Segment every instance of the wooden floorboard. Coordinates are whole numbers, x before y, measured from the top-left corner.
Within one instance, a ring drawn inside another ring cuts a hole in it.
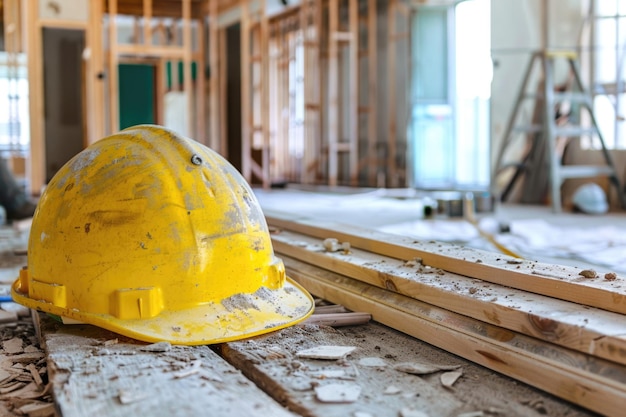
[[[307,325],[297,326],[256,338],[222,344],[222,355],[277,400],[302,416],[315,417],[335,417],[354,416],[373,417],[424,416],[436,417],[481,416],[535,417],[544,416],[592,416],[587,411],[504,376],[496,374],[483,367],[378,323],[373,322],[365,325],[337,329]],[[419,375],[409,374],[397,368],[406,363],[455,366],[463,375],[450,389],[441,384],[442,371]],[[359,386],[360,394],[357,401],[331,404],[318,401],[316,394],[316,388],[337,385]],[[297,358],[297,352],[321,345],[355,346],[355,350],[342,360],[319,360]],[[372,362],[377,362],[378,366],[371,366]]]
[[[47,354],[49,379],[51,383],[59,415],[63,417],[101,416],[105,417],[130,416],[170,417],[175,416],[221,416],[262,417],[275,416],[286,417],[294,415],[279,405],[207,346],[172,346],[166,351],[145,351],[147,344],[123,337],[111,332],[89,325],[62,325],[41,313],[40,318],[41,334]]]

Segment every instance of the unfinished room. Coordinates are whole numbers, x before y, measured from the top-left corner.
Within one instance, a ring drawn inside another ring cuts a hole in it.
[[[626,0],[0,0],[0,416],[53,417],[183,416],[264,417],[624,417],[626,402]]]

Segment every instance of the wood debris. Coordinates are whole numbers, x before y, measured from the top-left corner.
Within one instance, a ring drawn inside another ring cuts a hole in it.
[[[316,346],[316,347],[299,351],[295,354],[298,358],[313,359],[336,360],[341,359],[345,357],[357,348],[354,346]]]
[[[346,403],[355,402],[358,398],[361,391],[361,386],[354,384],[342,384],[337,383],[333,384],[330,384],[319,386],[315,388],[316,397],[319,401],[327,403]]]
[[[579,273],[582,277],[591,279],[599,277],[596,271],[591,269],[586,269],[579,272]]]
[[[423,363],[413,362],[406,362],[395,365],[394,368],[399,371],[411,374],[419,375],[423,375],[433,373],[440,371],[448,371],[460,369],[460,365],[440,365]]]
[[[387,363],[382,359],[378,357],[364,357],[366,358],[361,358],[358,362],[359,366],[372,367],[386,367]]]
[[[422,411],[409,408],[404,408],[400,410],[400,416],[403,417],[428,417],[430,416],[426,413]]]
[[[336,252],[342,250],[344,254],[349,254],[351,246],[349,242],[340,242],[335,238],[328,238],[323,241],[323,246],[326,251],[331,252]]]
[[[144,346],[140,349],[141,351],[154,352],[168,352],[171,350],[172,346],[169,342],[157,342],[159,343],[155,343]]]
[[[454,371],[446,372],[441,374],[440,379],[442,385],[447,388],[451,388],[454,384],[463,374],[463,372],[459,370],[460,371]]]
[[[55,415],[55,409],[48,382],[45,356],[36,338],[31,316],[15,313],[22,310],[14,307],[13,303],[2,303],[1,307],[11,310],[15,318],[14,322],[3,325],[0,329],[3,341],[0,353],[0,406],[7,410],[9,416],[49,417]]]

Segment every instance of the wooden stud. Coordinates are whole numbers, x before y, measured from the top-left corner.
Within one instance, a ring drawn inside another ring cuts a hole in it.
[[[349,153],[348,157],[349,169],[350,183],[353,187],[358,185],[358,164],[359,156],[358,152],[359,138],[359,131],[358,127],[359,123],[358,107],[359,103],[359,61],[358,57],[359,47],[359,9],[358,0],[349,0],[349,26],[351,38],[349,53],[349,67],[350,71],[349,80],[349,103],[347,104],[349,108],[349,124],[348,129]]]
[[[396,63],[396,48],[394,36],[397,30],[396,19],[396,14],[397,0],[390,0],[388,9],[387,64],[387,81],[388,97],[387,101],[388,115],[388,132],[386,140],[387,146],[387,175],[386,182],[388,186],[397,187],[398,183],[396,162],[397,144],[397,94],[396,89],[397,85],[396,78],[397,74]]]
[[[378,51],[377,0],[368,0],[368,15],[367,19],[368,25],[368,105],[370,109],[368,118],[368,150],[367,154],[370,156],[376,156],[374,159],[370,159],[367,170],[369,185],[382,186],[378,183],[377,174],[381,168],[379,159],[377,158],[378,151],[377,147],[378,135]]]
[[[152,25],[152,14],[153,10],[152,5],[152,0],[143,0],[143,43],[146,45],[152,45],[152,31],[151,29]]]
[[[193,60],[196,64],[196,69],[195,94],[193,94],[195,101],[195,109],[194,113],[195,125],[195,134],[194,138],[199,142],[207,146],[211,147],[210,138],[207,137],[206,126],[206,122],[207,116],[206,111],[207,87],[205,77],[205,71],[206,55],[205,49],[206,19],[203,15],[197,21],[197,29],[198,33],[197,40],[197,50],[193,52],[193,44],[191,41],[189,47],[193,54]]]
[[[45,157],[44,110],[43,89],[43,64],[42,27],[38,21],[39,11],[39,0],[29,0],[26,6],[27,29],[26,33],[28,64],[28,71],[29,89],[32,93],[29,98],[30,130],[30,189],[33,194],[39,195],[43,188],[46,180]]]
[[[210,70],[209,93],[209,115],[210,131],[209,146],[216,151],[223,153],[225,145],[221,143],[220,128],[220,123],[221,119],[220,114],[220,81],[222,73],[220,66],[219,33],[218,20],[218,0],[209,0],[209,66]]]
[[[109,94],[109,133],[112,134],[118,132],[120,128],[119,123],[119,99],[118,95],[119,91],[118,74],[118,51],[117,26],[116,22],[117,16],[117,0],[108,0],[109,21],[109,43],[108,66]]]
[[[228,115],[225,108],[227,106],[219,106],[219,150],[223,156],[228,157],[228,148],[227,119]],[[228,96],[227,79],[227,67],[225,64],[219,66],[219,103],[227,103]],[[219,62],[226,63],[226,35],[225,30],[219,30]]]
[[[262,135],[262,173],[263,171],[262,182],[263,188],[267,189],[271,186],[270,173],[270,150],[269,113],[270,94],[269,83],[269,31],[267,11],[267,0],[259,0],[260,26],[260,50],[262,57],[260,72],[261,82],[261,111]]]
[[[192,88],[192,43],[191,20],[191,0],[182,0],[182,13],[183,47],[184,51],[183,64],[183,89],[187,103],[186,122],[187,134],[191,137],[196,137],[196,132],[194,128],[194,116],[196,109],[194,105],[194,94]]]
[[[85,147],[104,137],[106,133],[105,108],[104,109],[105,97],[105,77],[104,79],[105,68],[102,31],[103,11],[103,1],[94,1],[89,4],[90,9],[89,14],[89,23],[86,29],[86,40],[90,53],[87,62],[87,77],[85,85],[86,93],[86,109],[87,133]]]
[[[252,177],[252,162],[250,151],[252,146],[251,135],[252,131],[251,124],[251,109],[252,105],[251,100],[250,71],[250,23],[249,0],[242,0],[240,4],[241,14],[241,112],[242,127],[241,131],[242,137],[242,174],[247,181],[251,183]]]
[[[331,186],[336,186],[338,182],[338,168],[339,162],[337,145],[339,141],[339,80],[338,76],[339,68],[339,54],[337,42],[335,36],[339,29],[339,13],[338,9],[339,5],[338,0],[328,0],[329,14],[328,59],[328,98],[329,96],[327,117],[328,123],[327,130],[328,174],[328,184]]]

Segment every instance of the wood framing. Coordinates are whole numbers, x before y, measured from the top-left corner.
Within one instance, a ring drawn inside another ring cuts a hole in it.
[[[169,37],[157,33],[164,30],[162,23],[152,25],[156,19],[162,20],[163,2],[152,0],[143,0],[141,9],[128,8],[128,4],[119,0],[107,0],[107,6],[104,12],[108,14],[108,76],[109,134],[119,131],[119,84],[118,67],[121,59],[130,59],[138,57],[149,57],[157,60],[166,60],[155,65],[162,70],[156,72],[160,75],[165,76],[164,68],[169,61],[172,84],[177,91],[178,75],[178,63],[182,62],[183,80],[182,90],[185,95],[185,118],[184,125],[187,132],[182,132],[202,143],[206,143],[204,108],[204,39],[203,24],[199,15],[201,11],[200,2],[189,0],[171,3],[167,6],[177,3],[179,11],[173,14],[174,19],[168,29]],[[133,41],[129,43],[120,42],[118,30],[118,17],[133,10],[136,14]],[[165,89],[161,89],[160,79],[157,83],[156,93],[157,123],[164,124],[163,115]],[[197,28],[198,42],[194,49],[192,22],[198,20]],[[194,85],[192,67],[195,62],[199,75]],[[159,40],[157,44],[152,41],[156,30]]]
[[[106,136],[106,113],[105,109],[106,85],[105,75],[106,71],[105,66],[105,57],[103,51],[103,25],[102,18],[104,5],[102,1],[91,1],[90,5],[89,24],[86,33],[86,41],[89,52],[87,63],[85,86],[86,96],[86,112],[87,132],[85,145],[87,146]]]
[[[254,3],[257,9],[252,12],[251,7],[252,2],[248,0],[242,0],[240,5],[241,15],[241,74],[242,114],[242,173],[248,182],[253,182],[253,175],[260,179],[263,188],[269,188],[271,183],[270,172],[269,105],[269,74],[268,70],[269,60],[269,31],[266,0],[261,0]],[[258,161],[254,157],[254,151],[258,151]]]
[[[212,149],[224,154],[226,147],[225,138],[223,138],[220,129],[220,123],[222,119],[220,113],[221,103],[225,103],[225,101],[221,101],[220,86],[221,75],[222,71],[220,67],[220,40],[219,42],[220,33],[217,22],[218,16],[218,6],[219,0],[208,0],[209,6],[208,14],[209,22],[209,69],[210,73],[209,86],[209,139],[208,144]]]
[[[314,184],[319,170],[321,147],[321,125],[320,64],[320,60],[321,0],[305,0],[302,4],[300,10],[300,26],[303,38],[304,67],[303,71],[304,89],[304,127],[303,131],[304,141],[300,181],[307,184]]]

